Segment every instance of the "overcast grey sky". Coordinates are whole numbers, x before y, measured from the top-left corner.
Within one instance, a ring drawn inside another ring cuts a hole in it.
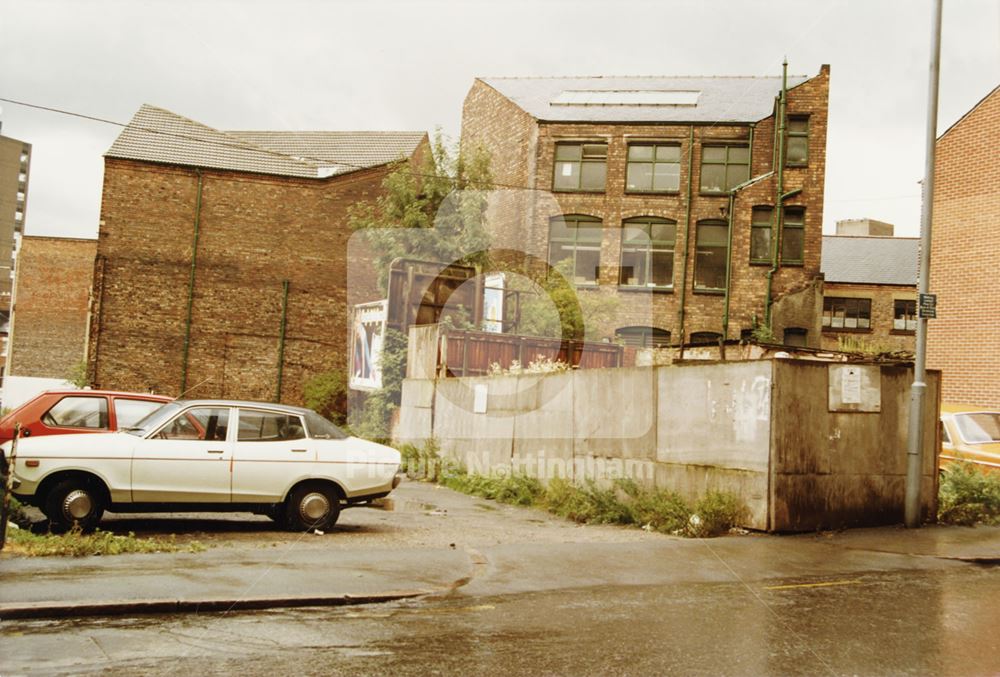
[[[332,130],[380,129],[431,130],[438,126],[457,139],[463,98],[476,76],[607,75],[780,75],[782,58],[788,56],[790,74],[814,75],[824,62],[832,65],[824,231],[831,232],[836,219],[870,217],[895,223],[897,235],[918,235],[932,0],[659,0],[513,0],[227,1],[0,0],[0,96],[127,123],[141,103],[151,103],[219,129]],[[104,154],[120,128],[0,102],[3,134],[32,143],[33,151],[26,230],[28,235],[97,236]],[[1000,82],[1000,0],[945,0],[938,130],[943,131]]]

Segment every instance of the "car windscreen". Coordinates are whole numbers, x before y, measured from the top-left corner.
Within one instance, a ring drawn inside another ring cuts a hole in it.
[[[120,429],[128,433],[142,437],[157,428],[175,415],[181,409],[181,405],[174,402],[166,404],[152,412],[137,422],[132,426]]]
[[[321,439],[345,439],[349,436],[336,425],[314,412],[310,411],[304,414],[309,437]]]
[[[959,414],[954,417],[962,437],[968,444],[980,444],[1000,442],[1000,412],[980,412],[982,413]]]

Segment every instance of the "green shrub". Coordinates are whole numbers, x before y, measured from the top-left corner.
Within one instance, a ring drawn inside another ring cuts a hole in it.
[[[628,506],[632,523],[661,533],[680,534],[687,528],[692,510],[678,493],[660,489],[644,489],[632,480],[618,480],[618,486],[630,499]]]
[[[348,389],[348,381],[347,374],[341,370],[332,370],[317,374],[306,381],[303,386],[303,395],[306,406],[339,425],[343,425],[346,420]]]
[[[746,508],[740,499],[732,494],[710,491],[698,501],[694,509],[677,493],[661,489],[647,489],[630,480],[617,480],[609,487],[602,487],[590,479],[581,485],[556,477],[543,486],[538,480],[521,475],[506,477],[489,477],[459,472],[447,475],[441,480],[444,485],[457,491],[503,502],[526,506],[537,505],[558,516],[581,523],[634,525],[650,530],[682,536],[707,537],[722,534],[740,523],[746,515]]]
[[[697,537],[713,536],[728,532],[732,528],[740,523],[746,516],[747,510],[744,504],[733,494],[715,491],[708,491],[696,504],[692,515],[689,519],[687,530],[689,535]]]
[[[938,520],[945,524],[973,525],[979,523],[993,525],[1000,524],[1000,475],[981,473],[973,463],[959,461],[950,465],[948,469],[942,473],[939,492]]]
[[[543,485],[536,479],[519,474],[500,477],[493,476],[471,475],[460,471],[445,474],[442,480],[444,485],[457,491],[497,501],[502,503],[525,506],[535,505],[545,491]]]

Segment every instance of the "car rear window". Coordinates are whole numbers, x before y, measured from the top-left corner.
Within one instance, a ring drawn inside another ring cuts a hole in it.
[[[305,413],[305,418],[309,436],[313,438],[326,439],[344,439],[349,436],[335,425],[318,414],[312,411]]]
[[[47,411],[42,417],[42,423],[52,427],[65,427],[99,429],[108,429],[108,413],[107,402],[104,397],[86,396],[68,396],[63,398]]]
[[[1000,413],[994,412],[982,412],[984,413],[960,414],[955,416],[955,420],[963,439],[970,444],[1000,442]]]

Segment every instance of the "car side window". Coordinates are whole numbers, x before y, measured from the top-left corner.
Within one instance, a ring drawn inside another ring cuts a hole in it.
[[[229,412],[229,408],[207,407],[197,407],[181,413],[165,425],[154,437],[160,439],[185,440],[226,441]]]
[[[162,406],[162,402],[135,399],[115,398],[114,403],[117,425],[119,429],[132,427],[136,423],[155,410]]]
[[[952,446],[950,435],[946,426],[941,421],[940,426],[941,432],[942,446]]]
[[[107,401],[104,397],[86,396],[68,396],[63,398],[48,410],[41,418],[44,424],[53,427],[65,427],[99,429],[108,429],[108,414]]]
[[[249,410],[240,410],[238,441],[242,442],[255,441],[259,442],[274,441],[285,441],[305,438],[305,431],[300,417],[290,414],[283,414],[275,412],[265,412]]]

